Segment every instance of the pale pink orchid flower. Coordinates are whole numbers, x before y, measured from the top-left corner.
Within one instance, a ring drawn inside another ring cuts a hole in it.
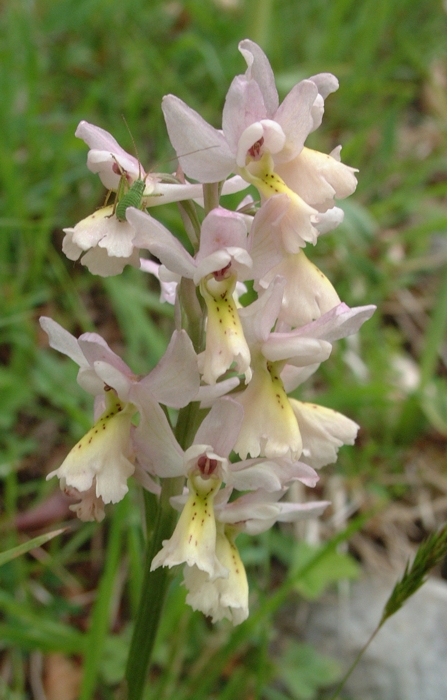
[[[130,207],[127,216],[136,233],[135,244],[147,249],[161,261],[168,274],[161,268],[159,272],[160,279],[173,281],[171,275],[189,278],[198,286],[207,306],[206,346],[204,352],[199,355],[199,367],[205,383],[214,384],[234,364],[238,373],[245,375],[247,381],[251,378],[250,363],[250,353],[244,337],[234,296],[238,282],[251,278],[252,260],[249,253],[250,241],[245,218],[240,214],[219,207],[212,210],[205,218],[201,226],[200,246],[195,256],[191,256],[177,239],[159,222],[148,214]]]
[[[118,191],[121,185],[124,194],[139,179],[145,182],[145,186],[141,200],[141,209],[168,203],[193,199],[203,202],[203,189],[201,185],[186,182],[170,183],[162,182],[163,174],[146,173],[137,159],[124,151],[111,134],[103,129],[82,120],[76,130],[75,135],[84,140],[90,149],[87,158],[87,166],[93,173],[97,173],[105,187],[110,191]],[[121,273],[126,265],[140,267],[139,250],[134,244],[135,232],[127,221],[117,219],[114,205],[101,208],[72,227],[64,229],[63,251],[70,260],[81,260],[91,273],[105,277]],[[234,193],[246,188],[247,184],[239,176],[225,183],[224,193]]]
[[[340,146],[328,155],[304,147],[305,138],[321,123],[325,97],[338,88],[338,82],[332,74],[320,74],[296,84],[280,105],[273,74],[267,58],[258,45],[248,39],[238,45],[248,65],[246,73],[235,77],[227,93],[222,120],[222,130],[215,129],[177,97],[169,95],[164,98],[162,106],[169,135],[183,169],[188,176],[201,182],[216,182],[224,180],[230,173],[238,173],[257,188],[264,199],[280,194],[287,194],[289,202],[288,214],[283,223],[291,228],[288,238],[289,252],[294,253],[307,242],[315,242],[320,231],[333,229],[343,219],[343,212],[335,206],[334,199],[348,197],[355,189],[357,183],[353,169],[340,162]],[[294,240],[293,233],[297,231],[299,236]]]
[[[290,229],[282,224],[288,208],[288,195],[277,195],[265,201],[254,217],[251,228],[251,243],[250,252],[253,262],[252,272],[255,290],[259,293],[266,289],[276,276],[284,277],[285,283],[278,322],[285,323],[292,328],[302,326],[316,319],[340,303],[340,299],[334,288],[327,278],[306,256],[299,247],[296,253],[288,253],[287,239]]]
[[[135,449],[132,443],[132,417],[141,409],[142,401],[146,407],[150,403],[154,415],[164,414],[159,403],[175,408],[183,407],[196,397],[199,387],[199,376],[196,356],[190,340],[185,331],[175,331],[163,357],[154,369],[144,378],[136,377],[122,359],[111,350],[101,336],[95,333],[85,333],[77,339],[49,317],[41,317],[40,324],[48,336],[51,347],[70,357],[79,365],[78,382],[82,388],[95,397],[95,424],[69,453],[60,467],[49,474],[47,478],[58,476],[64,488],[76,489],[82,499],[82,506],[73,506],[84,520],[95,516],[95,508],[101,516],[101,504],[115,503],[121,500],[128,491],[127,480],[135,471]],[[92,502],[92,487],[94,487],[94,497]],[[157,490],[154,483],[152,490]]]
[[[258,489],[229,502],[229,491],[222,492],[222,498],[215,504],[216,530],[216,555],[221,563],[228,571],[228,577],[212,578],[204,571],[193,565],[184,567],[184,584],[188,591],[186,602],[193,608],[211,617],[213,622],[226,618],[236,625],[247,619],[249,613],[248,586],[245,568],[234,540],[241,531],[252,535],[261,533],[273,526],[275,522],[293,522],[307,518],[318,517],[330,503],[325,501],[315,501],[302,504],[278,501],[288,489],[281,489],[275,492],[268,492]]]
[[[375,311],[374,305],[351,309],[344,304],[340,304],[311,323],[294,330],[279,327],[283,332],[271,331],[280,312],[285,280],[277,276],[265,292],[251,305],[239,311],[245,335],[251,352],[253,376],[247,387],[233,395],[233,399],[239,402],[244,410],[244,420],[234,449],[241,458],[264,456],[268,458],[287,457],[293,460],[299,459],[309,440],[305,431],[306,445],[300,428],[299,411],[295,410],[286,393],[291,391],[323,361],[330,355],[333,341],[357,332],[360,327]],[[336,414],[343,425],[335,433],[334,439],[344,441],[344,436],[350,445],[356,434],[357,427],[353,422],[350,430],[346,428],[345,417]],[[283,374],[289,380],[286,387],[283,380]],[[314,456],[319,463],[324,457]]]

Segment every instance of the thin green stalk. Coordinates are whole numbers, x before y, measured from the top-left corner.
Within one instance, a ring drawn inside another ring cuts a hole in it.
[[[447,326],[447,265],[445,268],[444,277],[441,281],[436,304],[426,334],[424,347],[421,359],[421,388],[424,388],[433,378],[438,360],[440,349],[444,339]]]
[[[195,250],[198,249],[200,238],[200,223],[194,203],[188,200],[179,203],[178,208],[189,239]]]
[[[343,688],[345,684],[355,669],[362,658],[365,652],[381,628],[384,622],[384,619],[375,629],[359,652],[354,661],[336,688],[335,693],[331,696],[329,700],[336,700],[339,696],[339,694]]]
[[[203,185],[204,203],[204,210],[207,215],[212,209],[213,209],[219,206],[220,188],[218,183],[209,183]]]
[[[153,513],[154,504],[153,499],[146,498],[147,544],[141,596],[137,612],[134,631],[131,642],[125,677],[127,686],[126,693],[126,700],[141,700],[143,693],[151,656],[154,646],[169,579],[169,570],[164,566],[151,571],[152,560],[162,547],[163,541],[171,537],[176,521],[176,512],[170,504],[170,498],[181,493],[184,483],[184,477],[164,479],[154,528],[149,517],[149,512]],[[200,350],[203,344],[204,328],[204,318],[197,296],[195,285],[189,280],[183,279],[180,285],[179,294],[180,304],[184,314],[183,319],[196,350]],[[196,431],[200,403],[195,402],[187,405],[179,411],[175,433],[176,439],[184,450],[189,446]]]
[[[170,538],[174,529],[177,515],[170,503],[170,497],[180,494],[184,484],[184,477],[163,479],[159,505],[154,528],[148,517],[147,526],[148,535],[142,589],[126,670],[127,693],[126,700],[141,700],[158,628],[169,579],[169,570],[163,566],[151,572],[152,560],[162,547],[163,540]],[[192,403],[180,410],[175,433],[179,443],[184,449],[188,446],[194,433],[199,404]],[[146,509],[152,513],[154,505],[153,499],[146,497]]]
[[[267,52],[271,33],[273,9],[273,0],[257,0],[251,3],[251,7],[252,11],[249,13],[250,21],[250,26],[249,30],[250,38],[262,47]]]
[[[199,354],[204,348],[204,339],[205,317],[203,308],[197,294],[197,288],[193,281],[185,278],[180,281],[179,290],[179,296],[181,299],[182,321],[182,327],[187,329],[190,338],[193,344],[195,351]]]
[[[157,520],[152,538],[148,539],[144,568],[142,591],[129,653],[126,671],[127,695],[128,700],[141,700],[143,694],[147,671],[154,645],[169,578],[169,571],[163,566],[151,572],[151,564],[155,555],[162,547],[162,542],[170,537],[174,528],[176,517],[176,513],[168,501],[171,497],[180,493],[185,479],[181,478],[165,479],[163,481]]]

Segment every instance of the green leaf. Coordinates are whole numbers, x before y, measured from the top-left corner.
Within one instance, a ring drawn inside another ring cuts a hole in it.
[[[43,651],[58,651],[68,653],[79,653],[83,650],[85,641],[84,635],[62,622],[58,622],[48,618],[45,610],[35,611],[23,600],[17,600],[4,590],[0,590],[0,611],[11,620],[0,625],[0,638],[4,644],[8,643],[15,648],[32,649],[38,648]]]
[[[13,548],[1,553],[0,554],[0,566],[10,561],[15,558],[41,546],[47,542],[68,529],[69,528],[64,528],[41,535]]]
[[[317,652],[311,645],[302,643],[292,643],[280,660],[280,671],[279,678],[286,687],[294,700],[314,700],[317,696],[318,689],[331,685],[338,680],[342,672],[336,661]]]
[[[130,628],[126,628],[124,635],[110,635],[105,639],[102,657],[100,664],[100,673],[103,680],[109,685],[117,684],[123,678],[127,657],[130,638]]]
[[[359,573],[359,567],[357,563],[350,555],[340,553],[336,551],[329,551],[325,557],[296,581],[295,588],[301,595],[310,600],[316,599],[320,596],[327,586],[341,579],[354,579],[358,577]],[[299,542],[296,546],[294,554],[294,568],[303,567],[307,561],[311,560],[320,549],[303,542]]]
[[[443,435],[447,437],[447,383],[445,379],[441,378],[434,378],[425,388],[421,400],[421,407],[432,426]]]

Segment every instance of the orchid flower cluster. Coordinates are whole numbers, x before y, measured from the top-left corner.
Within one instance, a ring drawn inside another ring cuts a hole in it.
[[[295,480],[313,488],[319,479],[316,469],[335,461],[339,447],[354,442],[359,426],[341,413],[289,397],[330,355],[334,341],[357,332],[374,311],[374,306],[350,308],[342,302],[326,276],[307,258],[303,249],[343,221],[343,211],[334,202],[356,190],[355,170],[340,162],[340,146],[327,155],[303,146],[307,136],[321,124],[326,97],[339,87],[333,74],[319,74],[296,84],[280,105],[268,58],[257,44],[247,39],[238,44],[248,69],[233,79],[225,100],[221,130],[214,128],[176,96],[165,96],[162,106],[169,136],[180,163],[176,175],[144,172],[138,160],[124,151],[109,133],[83,120],[75,133],[89,145],[87,165],[117,199],[64,232],[63,251],[70,260],[79,260],[95,275],[118,275],[127,264],[158,277],[163,301],[174,305],[176,329],[159,364],[144,377],[136,376],[97,333],[85,333],[77,339],[51,319],[40,319],[52,346],[79,364],[78,384],[95,397],[95,424],[48,479],[57,474],[62,488],[79,502],[71,506],[81,520],[103,520],[105,504],[116,503],[125,496],[131,476],[152,493],[159,494],[163,480],[181,476],[183,488],[169,503],[181,512],[176,527],[152,561],[152,568],[182,565],[188,603],[216,621],[226,617],[236,625],[248,617],[248,589],[246,573],[235,543],[238,533],[258,534],[276,524],[320,515],[329,503],[322,501],[292,502],[289,487]],[[179,202],[189,242],[188,249],[148,211],[169,202]],[[252,185],[259,197],[246,195],[235,212],[220,206],[220,194],[241,192]],[[118,216],[118,203],[125,204],[125,216]]]

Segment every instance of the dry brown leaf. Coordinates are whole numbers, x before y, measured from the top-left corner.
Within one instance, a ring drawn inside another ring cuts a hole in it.
[[[78,700],[79,696],[82,674],[82,669],[72,660],[62,654],[54,653],[46,656],[45,661],[44,686],[47,700]]]

